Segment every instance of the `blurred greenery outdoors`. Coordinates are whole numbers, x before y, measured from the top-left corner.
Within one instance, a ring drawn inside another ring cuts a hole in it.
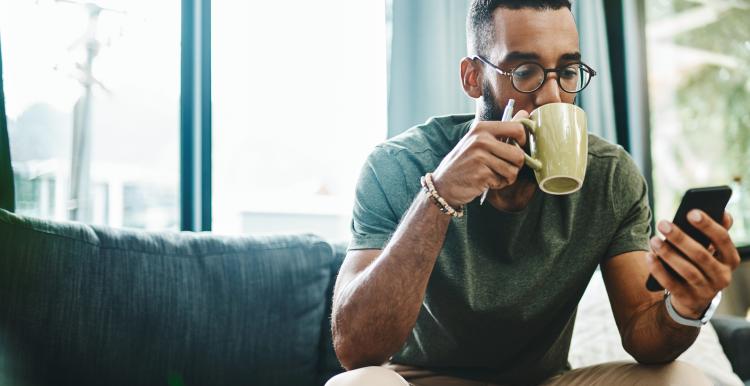
[[[698,162],[709,164],[712,174],[710,184],[722,184],[733,185],[735,198],[730,210],[736,219],[736,225],[745,229],[734,229],[734,237],[737,244],[750,245],[750,0],[730,1],[725,0],[703,1],[673,0],[647,0],[647,22],[663,19],[707,5],[716,6],[717,18],[713,22],[675,34],[673,42],[678,46],[695,48],[733,58],[737,66],[723,66],[716,64],[705,64],[681,79],[673,97],[682,135],[677,138],[685,143],[655,145],[652,151],[666,151],[681,166],[688,186],[706,185],[706,181],[692,175],[690,167]],[[670,195],[676,207],[683,193],[682,189],[665,186],[655,169],[654,183],[658,194]],[[731,8],[724,10],[718,7],[728,3],[734,4]],[[650,93],[669,91],[652,89]],[[660,113],[652,109],[651,114]]]

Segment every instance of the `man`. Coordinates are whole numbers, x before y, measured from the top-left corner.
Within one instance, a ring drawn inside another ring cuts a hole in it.
[[[650,218],[645,181],[623,149],[590,135],[587,175],[580,191],[563,197],[541,193],[530,170],[523,166],[523,152],[506,139],[510,138],[526,147],[526,137],[521,123],[499,122],[502,109],[510,98],[516,100],[516,119],[543,105],[555,102],[573,103],[578,89],[572,90],[559,80],[572,65],[582,77],[595,74],[580,62],[578,35],[568,1],[473,0],[467,24],[470,56],[461,60],[461,80],[465,93],[476,100],[476,114],[436,118],[376,147],[360,174],[352,226],[353,238],[336,282],[332,320],[336,354],[347,371],[331,379],[327,385],[453,385],[532,384],[710,384],[703,374],[695,368],[673,360],[692,344],[700,329],[684,321],[700,319],[718,292],[729,284],[732,270],[740,263],[738,253],[726,231],[732,220],[726,215],[722,226],[701,213],[691,212],[690,221],[713,241],[708,251],[666,221],[660,222],[657,229],[689,258],[685,260],[657,237],[649,241]],[[640,363],[612,363],[568,372],[567,356],[578,302],[597,266],[601,268],[624,348]],[[670,304],[682,318],[682,324],[668,312],[663,294],[647,291],[644,284],[650,272],[671,293]],[[671,277],[659,263],[653,263],[657,255],[684,277],[684,282]],[[477,199],[487,187],[490,191],[484,206]],[[528,77],[536,77],[536,84],[528,87]]]

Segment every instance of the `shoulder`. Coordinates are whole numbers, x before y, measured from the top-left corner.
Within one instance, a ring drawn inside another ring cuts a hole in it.
[[[389,201],[394,213],[398,215],[407,209],[414,195],[421,188],[419,180],[425,173],[434,171],[440,162],[467,131],[473,117],[472,115],[455,115],[431,118],[423,124],[413,127],[402,133],[377,145],[369,155],[360,175],[356,194],[363,200],[373,199]],[[380,197],[373,192],[382,192]]]
[[[588,185],[586,189],[590,200],[597,197],[603,200],[613,210],[616,217],[623,216],[633,205],[640,207],[647,203],[647,184],[645,178],[633,159],[623,147],[607,141],[595,135],[589,135],[589,153],[587,171],[584,186]]]
[[[612,177],[622,176],[626,175],[631,178],[634,177],[642,177],[640,172],[635,162],[627,151],[621,146],[610,142],[594,134],[589,134],[588,139],[589,143],[588,156],[589,165],[588,168],[595,172],[608,174]]]
[[[449,115],[429,118],[425,123],[412,127],[400,134],[378,145],[378,147],[388,154],[395,155],[403,152],[409,154],[429,153],[433,155],[441,158],[453,149],[453,148],[467,131],[474,117],[472,114],[464,114],[460,115]]]
[[[622,146],[610,142],[594,134],[588,134],[588,153],[590,158],[593,157],[601,159],[606,159],[610,158],[615,159],[621,158],[626,153]]]

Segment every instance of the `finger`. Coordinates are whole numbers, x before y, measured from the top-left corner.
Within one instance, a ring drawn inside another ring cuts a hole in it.
[[[521,123],[508,121],[509,122],[493,121],[479,121],[473,129],[478,132],[487,132],[500,141],[503,141],[510,137],[522,146],[524,146],[526,142],[526,134],[524,126]]]
[[[725,211],[724,214],[722,224],[723,227],[728,230],[731,229],[731,228],[733,224],[733,218],[730,213]]]
[[[656,227],[666,238],[673,247],[682,252],[685,258],[690,259],[695,266],[700,269],[709,281],[714,284],[716,289],[724,288],[728,283],[725,284],[727,276],[731,276],[731,270],[726,266],[720,263],[712,254],[712,253],[685,233],[677,225],[662,220]]]
[[[483,170],[483,176],[481,177],[484,182],[484,190],[493,189],[500,189],[507,186],[512,184],[515,180],[511,181],[505,176],[501,174],[495,172],[487,166]]]
[[[513,119],[515,120],[516,119],[529,118],[529,114],[527,111],[523,110],[518,110],[514,115]]]
[[[667,264],[692,287],[697,288],[703,287],[707,285],[707,279],[701,271],[690,262],[684,258],[671,246],[657,237],[653,237],[651,240],[651,247],[653,252],[658,256]]]
[[[490,178],[491,188],[495,189],[499,187],[499,185],[512,184],[516,181],[520,167],[500,158],[496,157],[489,153],[482,161],[488,169],[494,176],[500,178],[493,181]]]
[[[489,140],[487,143],[486,149],[491,156],[495,158],[501,159],[519,168],[524,165],[525,159],[523,150],[513,144],[509,144],[495,140]]]
[[[720,225],[702,211],[696,209],[689,212],[687,217],[689,222],[697,229],[707,236],[715,247],[718,252],[716,258],[721,262],[727,265],[733,269],[739,265],[740,261],[740,256],[727,230],[724,226]]]
[[[658,258],[653,253],[649,252],[646,255],[646,259],[649,270],[652,275],[662,287],[673,293],[686,291],[685,284],[672,276],[660,262]]]

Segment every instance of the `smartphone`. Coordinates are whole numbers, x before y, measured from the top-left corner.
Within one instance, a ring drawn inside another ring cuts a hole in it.
[[[673,223],[689,236],[705,248],[709,246],[711,242],[709,238],[689,223],[687,219],[687,215],[691,210],[696,209],[702,210],[715,221],[721,224],[726,206],[732,194],[731,188],[727,186],[716,186],[690,189],[686,192],[674,217]],[[661,291],[663,288],[652,275],[649,275],[646,285],[647,289],[651,291]],[[663,265],[667,272],[678,280],[684,282],[685,280],[660,258],[658,258],[659,262]]]

